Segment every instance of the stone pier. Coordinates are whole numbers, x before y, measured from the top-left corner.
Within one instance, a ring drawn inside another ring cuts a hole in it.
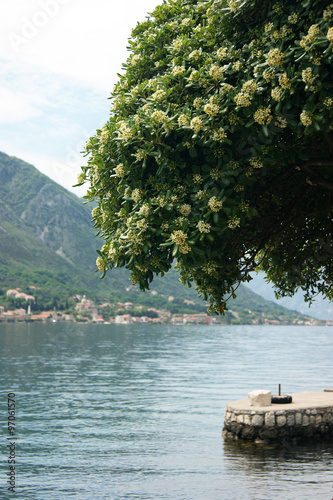
[[[269,404],[265,406],[253,406],[253,397],[232,402],[226,406],[224,427],[222,433],[223,439],[240,439],[261,442],[276,442],[286,440],[309,438],[316,439],[328,438],[333,439],[333,390],[326,390],[321,392],[309,392],[292,394],[292,403],[286,404]]]

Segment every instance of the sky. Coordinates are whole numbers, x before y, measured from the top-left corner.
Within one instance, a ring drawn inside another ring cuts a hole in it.
[[[62,186],[80,196],[84,195],[86,188],[73,188],[82,165],[87,162],[82,152],[86,141],[108,120],[111,104],[108,98],[128,56],[127,43],[133,28],[147,16],[163,0],[1,0],[0,5],[0,151],[28,162]]]

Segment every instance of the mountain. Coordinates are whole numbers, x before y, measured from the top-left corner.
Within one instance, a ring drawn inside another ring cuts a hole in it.
[[[96,249],[98,243],[95,238],[95,231],[91,223],[90,208],[81,200],[42,174],[33,166],[19,159],[0,152],[0,283],[11,285],[19,278],[22,284],[40,279],[55,283],[82,288],[99,287],[100,280],[95,271]],[[121,286],[114,278],[109,285]]]
[[[0,287],[47,283],[51,286],[63,286],[76,291],[86,290],[101,291],[125,291],[130,285],[127,269],[112,270],[102,281],[95,271],[96,249],[102,245],[95,235],[96,231],[91,222],[91,206],[41,173],[33,166],[19,159],[0,152]],[[193,291],[180,285],[175,270],[162,279],[154,281],[152,289],[167,295],[178,295],[201,302]]]
[[[324,320],[331,320],[333,317],[333,302],[331,302],[320,295],[316,297],[313,303],[309,307],[309,303],[305,302],[302,291],[298,291],[293,297],[285,297],[280,299],[276,299],[273,286],[265,280],[265,276],[263,273],[259,273],[252,276],[254,278],[245,286],[256,293],[260,296],[281,306],[297,311],[302,314],[312,316]]]
[[[169,303],[170,309],[177,310],[185,299],[194,303],[188,307],[194,307],[198,310],[206,310],[206,305],[198,296],[194,288],[185,287],[179,283],[176,271],[172,270],[162,278],[157,277],[152,284],[150,292],[140,293],[131,286],[126,269],[112,270],[102,281],[95,271],[96,249],[102,245],[95,235],[95,229],[91,222],[91,206],[41,173],[33,166],[17,158],[0,153],[0,291],[4,292],[8,288],[27,287],[32,286],[56,289],[61,294],[85,293],[110,300],[118,297],[152,306],[161,307]],[[236,317],[250,319],[256,315],[295,318],[299,315],[271,302],[266,301],[245,287],[240,287],[237,293],[238,297],[228,305]],[[170,296],[174,297],[172,303],[168,300]]]
[[[16,158],[0,153],[0,260],[1,282],[10,284],[18,276],[25,281],[30,278],[33,271],[38,274],[45,273],[53,281],[59,279],[66,280],[76,266],[73,262],[74,255],[63,241],[65,233],[62,228],[68,226],[69,216],[64,207],[76,208],[78,204],[75,198],[39,172],[32,166]],[[77,215],[78,209],[72,215]]]

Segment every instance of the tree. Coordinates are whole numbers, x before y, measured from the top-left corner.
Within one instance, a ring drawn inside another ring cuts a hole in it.
[[[131,270],[131,280],[146,290],[154,276],[168,271],[176,259],[182,283],[195,282],[199,293],[210,300],[212,311],[223,312],[228,296],[234,296],[238,284],[250,280],[250,272],[260,267],[275,285],[280,295],[291,295],[300,287],[309,301],[319,291],[332,299],[332,229],[333,102],[332,89],[333,5],[324,0],[282,0],[278,2],[263,0],[170,0],[156,8],[152,14],[132,31],[129,57],[111,95],[112,107],[110,119],[87,143],[88,162],[79,177],[79,184],[90,181],[87,198],[98,202],[91,215],[105,243],[99,252],[97,267],[104,273],[110,268],[124,266]]]

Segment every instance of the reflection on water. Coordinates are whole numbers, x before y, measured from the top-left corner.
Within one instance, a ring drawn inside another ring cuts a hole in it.
[[[231,400],[245,397],[250,390],[264,388],[275,391],[279,382],[287,392],[319,390],[332,385],[332,329],[317,327],[157,326],[76,325],[0,324],[0,372],[2,384],[0,407],[1,415],[6,415],[6,392],[17,392],[18,475],[16,499],[127,499],[210,500],[257,499],[296,499],[331,498],[333,490],[333,451],[332,444],[263,446],[222,441],[221,432],[225,405]],[[3,472],[0,498],[11,498],[7,495]],[[0,458],[6,470],[6,454]]]
[[[285,442],[273,445],[256,445],[252,443],[236,442],[224,442],[224,452],[226,471],[232,475],[237,469],[244,476],[247,483],[248,498],[278,498],[279,493],[284,498],[329,498],[332,491],[332,472],[333,442],[322,442],[318,443],[312,442],[300,444]],[[282,489],[280,484],[285,485]],[[258,490],[258,483],[261,484]]]

